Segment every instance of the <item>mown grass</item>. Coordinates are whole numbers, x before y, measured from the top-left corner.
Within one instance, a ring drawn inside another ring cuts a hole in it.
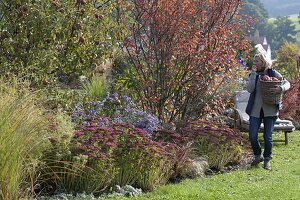
[[[258,199],[300,199],[300,157],[299,153],[300,141],[300,130],[289,134],[289,143],[286,147],[282,141],[276,141],[284,139],[284,133],[274,133],[274,144],[272,166],[272,171],[263,170],[262,165],[258,167],[250,167],[226,173],[206,177],[193,180],[186,180],[180,183],[166,185],[159,188],[153,192],[144,194],[140,196],[130,199],[170,199],[179,200],[184,199],[188,200],[195,199]],[[117,197],[113,199],[128,199],[126,198]]]

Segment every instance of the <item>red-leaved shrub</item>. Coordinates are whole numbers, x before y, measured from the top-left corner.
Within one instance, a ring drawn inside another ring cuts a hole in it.
[[[189,155],[195,154],[193,155],[206,157],[210,167],[215,169],[222,170],[224,166],[230,163],[239,163],[243,157],[243,153],[249,148],[249,144],[247,139],[239,131],[229,128],[228,126],[221,123],[209,121],[203,121],[200,120],[196,121],[192,121],[188,123],[182,128],[177,131],[178,132],[167,130],[159,130],[155,132],[154,136],[156,140],[164,140],[169,142],[173,142],[182,146],[187,144],[192,143],[191,147],[193,151]]]
[[[291,82],[291,88],[284,94],[283,101],[283,109],[280,114],[280,117],[283,119],[288,119],[292,120],[295,126],[299,129],[300,127],[300,106],[299,108],[300,102],[300,78],[299,78],[296,80]]]
[[[204,121],[199,120],[188,123],[186,127],[185,127],[180,130],[182,134],[186,135],[191,138],[191,141],[194,141],[195,152],[199,155],[206,156],[210,167],[215,169],[222,170],[227,164],[232,163],[239,163],[242,159],[245,151],[248,144],[247,139],[243,137],[239,131],[229,128],[228,126],[221,123]]]
[[[79,155],[86,155],[90,161],[106,162],[106,172],[110,166],[113,173],[109,176],[113,178],[111,185],[115,185],[117,184],[123,186],[128,184],[148,190],[152,190],[156,187],[167,182],[174,172],[174,168],[178,159],[177,155],[182,154],[180,147],[174,143],[162,141],[154,141],[147,131],[137,128],[130,124],[126,123],[116,123],[106,119],[105,127],[103,124],[103,120],[93,120],[81,126],[77,127],[74,140],[75,148],[73,152]]]

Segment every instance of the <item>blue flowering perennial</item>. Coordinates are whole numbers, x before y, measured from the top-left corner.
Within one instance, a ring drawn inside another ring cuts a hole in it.
[[[130,97],[124,96],[120,100],[118,93],[113,93],[112,95],[108,92],[104,100],[102,101],[93,101],[86,104],[78,103],[75,107],[71,115],[73,122],[80,124],[97,118],[106,117],[110,117],[114,122],[121,123],[129,123],[133,124],[137,128],[145,130],[149,133],[151,133],[161,127],[161,123],[157,117],[152,114],[142,110],[137,107]]]

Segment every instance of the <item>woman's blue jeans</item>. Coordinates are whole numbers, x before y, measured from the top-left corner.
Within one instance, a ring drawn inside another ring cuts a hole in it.
[[[264,150],[263,155],[265,159],[272,159],[272,149],[273,143],[272,138],[272,134],[277,117],[276,116],[268,117],[262,117],[258,118],[250,116],[250,117],[249,138],[251,143],[252,149],[255,156],[260,156],[262,152],[260,143],[258,139],[258,134],[261,123],[263,122],[264,126],[263,139],[264,137]]]

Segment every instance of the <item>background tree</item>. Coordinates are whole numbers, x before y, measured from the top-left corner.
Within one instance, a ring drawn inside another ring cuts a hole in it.
[[[133,13],[134,22],[131,28],[132,32],[132,36],[126,40],[125,45],[129,58],[129,63],[132,67],[128,73],[131,77],[133,82],[132,87],[142,104],[144,108],[151,111],[164,121],[169,122],[189,119],[195,117],[203,116],[209,113],[209,108],[216,107],[214,108],[222,107],[220,100],[223,96],[218,94],[229,92],[226,88],[229,84],[231,78],[235,78],[240,66],[237,62],[237,50],[247,48],[247,43],[244,39],[245,33],[247,32],[242,20],[237,17],[238,9],[240,5],[240,0],[202,1],[154,0],[156,1],[134,1],[135,9]]]
[[[297,32],[293,23],[289,18],[288,16],[283,16],[285,17],[277,17],[273,23],[274,24],[269,24],[267,28],[267,32],[268,40],[270,44],[273,51],[271,52],[274,53],[283,45],[287,42],[295,43],[296,41],[296,36]]]
[[[300,77],[300,63],[297,62],[300,62],[300,48],[294,43],[285,43],[277,52],[277,59],[275,63],[274,64],[277,70],[278,68],[282,74],[288,79],[291,80],[295,80]]]
[[[244,4],[241,9],[240,13],[246,15],[251,18],[250,22],[254,24],[251,26],[250,33],[248,34],[252,35],[257,31],[262,34],[266,32],[266,28],[268,21],[268,13],[264,6],[261,2],[260,0],[242,0],[242,1]]]
[[[57,75],[64,77],[69,81],[75,79],[80,75],[88,73],[110,55],[115,47],[120,38],[119,31],[125,31],[122,23],[118,23],[118,18],[121,11],[120,5],[126,5],[117,0],[115,1],[92,1],[78,0],[74,1],[56,0],[33,1],[27,0],[22,1],[16,0],[3,0],[0,4],[0,11],[1,15],[0,22],[0,73],[9,77],[12,75],[28,78],[34,86],[40,86],[40,83],[53,83]]]

